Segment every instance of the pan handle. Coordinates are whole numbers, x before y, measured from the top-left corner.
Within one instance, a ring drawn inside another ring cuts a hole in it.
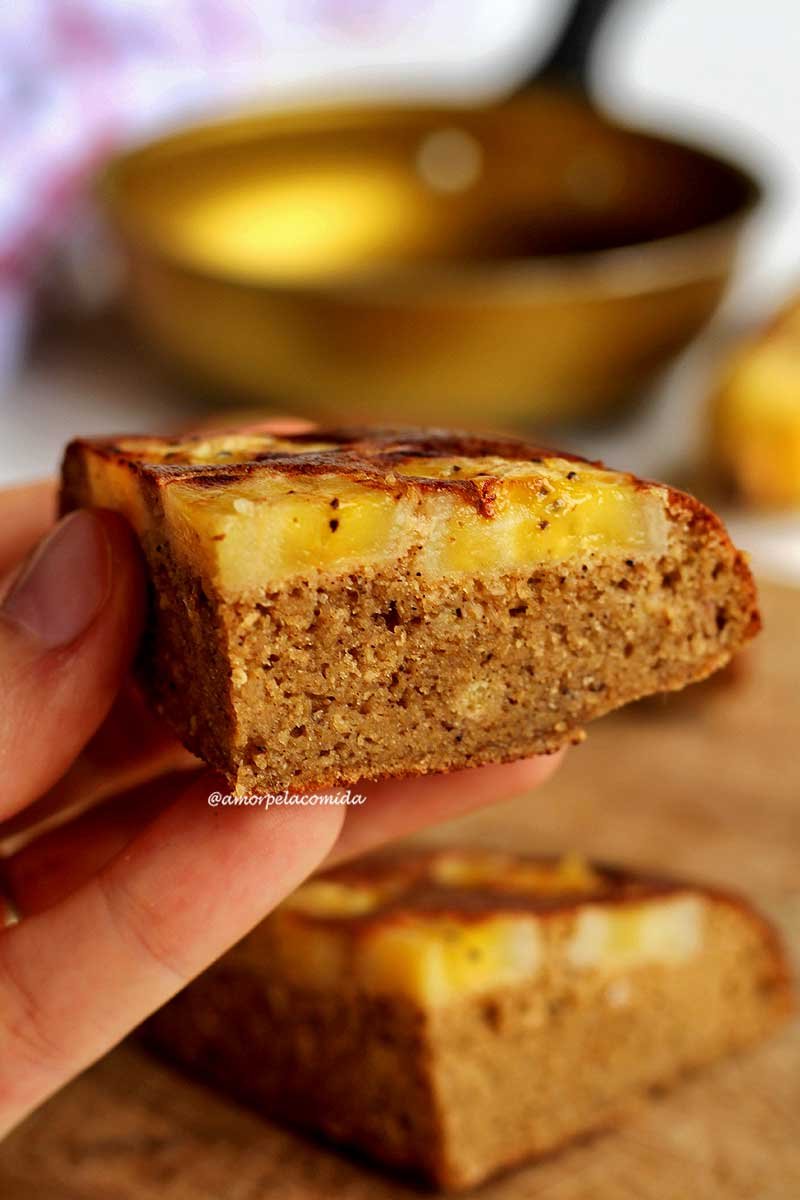
[[[599,31],[616,0],[573,0],[555,43],[541,64],[515,88],[515,94],[543,85],[567,88],[587,97],[590,91],[590,72],[592,56]]]

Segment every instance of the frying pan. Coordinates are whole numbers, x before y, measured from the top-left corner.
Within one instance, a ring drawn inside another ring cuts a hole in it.
[[[512,426],[606,415],[631,399],[704,326],[723,294],[745,222],[761,192],[747,171],[709,152],[622,124],[598,110],[587,87],[591,49],[611,0],[577,0],[543,69],[506,101],[489,107],[351,106],[255,115],[197,126],[123,154],[108,166],[101,191],[126,253],[128,299],[141,328],[171,361],[223,397],[266,401],[313,418]]]

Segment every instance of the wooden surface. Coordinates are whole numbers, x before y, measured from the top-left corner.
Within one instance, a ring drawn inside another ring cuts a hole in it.
[[[541,793],[490,809],[427,835],[429,840],[467,839],[499,847],[552,851],[569,847],[611,859],[687,873],[746,890],[778,920],[797,952],[800,947],[800,593],[771,589],[763,593],[767,630],[732,675],[665,700],[647,702],[594,726],[587,744],[573,752],[559,777]],[[0,1197],[9,1200],[287,1200],[388,1200],[419,1195],[402,1183],[267,1123],[196,1086],[129,1044],[115,1051],[26,1122],[0,1149]],[[527,1167],[481,1188],[482,1200],[794,1200],[800,1198],[800,1024],[796,1024],[762,1048],[690,1079],[669,1095],[639,1103],[626,1126],[540,1165]]]

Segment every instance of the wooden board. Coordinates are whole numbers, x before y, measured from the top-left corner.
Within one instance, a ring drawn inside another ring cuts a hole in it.
[[[470,840],[495,846],[550,851],[572,848],[634,864],[692,874],[749,891],[779,922],[798,951],[800,941],[800,592],[764,589],[766,631],[733,674],[666,700],[647,702],[595,725],[585,746],[573,751],[560,776],[546,789],[436,830],[427,841]],[[419,1195],[405,1184],[268,1123],[183,1079],[130,1043],[112,1053],[28,1120],[0,1149],[0,1196],[13,1200],[224,1200],[386,1200]],[[481,1200],[798,1200],[800,1196],[800,1023],[769,1044],[690,1079],[668,1096],[640,1102],[627,1125],[537,1166],[527,1167],[484,1186]]]

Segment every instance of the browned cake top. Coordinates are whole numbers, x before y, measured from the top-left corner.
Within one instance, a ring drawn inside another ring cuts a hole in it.
[[[202,488],[234,485],[263,472],[302,479],[317,475],[332,476],[400,492],[410,485],[458,493],[490,516],[498,482],[506,476],[509,466],[547,467],[556,463],[566,463],[569,478],[571,464],[594,471],[606,471],[603,463],[513,437],[487,437],[456,431],[414,428],[380,429],[356,427],[313,430],[279,436],[256,432],[201,434],[172,439],[124,435],[113,440],[81,439],[74,443],[160,483],[181,480]],[[656,487],[627,473],[613,472],[638,487]]]
[[[707,942],[711,910],[717,902],[746,914],[771,941],[775,937],[740,898],[690,884],[587,863],[574,855],[559,859],[532,858],[475,848],[451,848],[425,851],[398,851],[343,866],[308,881],[283,903],[243,945],[241,951],[256,970],[268,969],[304,988],[359,988],[372,992],[406,996],[425,1006],[438,1006],[468,994],[533,979],[551,967],[579,973],[594,972],[609,980],[641,967],[679,967],[701,954]]]
[[[616,905],[641,902],[695,889],[685,883],[587,862],[574,854],[561,858],[523,857],[474,847],[431,851],[397,851],[371,856],[328,871],[301,887],[288,902],[290,910],[324,922],[347,920],[349,924],[376,925],[401,915],[456,918],[460,921],[480,920],[493,913],[531,913],[543,916],[593,904]]]
[[[189,435],[171,439],[135,435],[106,439],[87,439],[93,447],[144,466],[166,469],[193,467],[224,467],[234,477],[241,478],[251,467],[274,462],[294,474],[307,474],[322,459],[329,470],[334,463],[347,473],[366,471],[389,471],[397,464],[420,458],[498,457],[513,460],[535,462],[554,457],[585,461],[577,456],[514,437],[491,437],[433,428],[401,427],[394,428],[342,427],[333,429],[314,429],[280,435],[254,430],[236,430]]]
[[[403,570],[420,578],[468,577],[611,556],[622,562],[665,554],[672,526],[693,525],[731,545],[717,518],[691,497],[571,455],[512,438],[490,438],[437,430],[311,430],[283,437],[248,431],[175,439],[137,437],[73,442],[65,452],[63,506],[89,502],[123,512],[143,539],[169,542],[171,554],[194,570],[201,569],[228,600],[260,595],[266,583],[277,585],[313,573],[346,574],[403,562]]]

